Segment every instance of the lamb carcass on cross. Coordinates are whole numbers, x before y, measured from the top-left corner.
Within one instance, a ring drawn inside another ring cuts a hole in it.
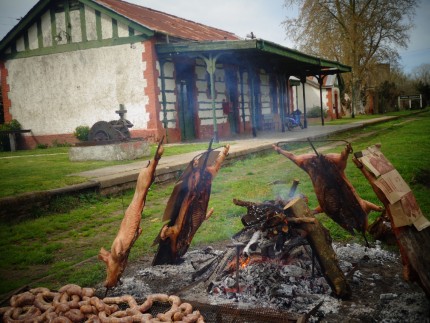
[[[211,192],[212,181],[218,172],[229,151],[229,145],[227,145],[220,151],[211,150],[210,145],[208,151],[194,158],[190,163],[175,186],[167,204],[163,218],[163,222],[168,220],[168,223],[164,225],[154,243],[158,245],[158,250],[154,257],[152,265],[174,264],[178,262],[182,256],[186,253],[193,238],[196,232],[204,221],[208,219],[213,212],[213,208],[208,211],[208,205]]]
[[[382,212],[383,208],[360,198],[355,189],[347,178],[344,171],[346,167],[348,156],[353,151],[349,142],[340,154],[332,153],[324,155],[311,153],[299,155],[296,155],[280,148],[278,144],[273,146],[274,150],[291,160],[308,174],[312,182],[319,204],[313,213],[319,213],[324,212],[344,229],[354,235],[354,229],[364,234],[368,226],[367,215],[372,210]]]
[[[112,244],[110,252],[101,247],[98,258],[106,263],[107,275],[104,285],[107,289],[114,287],[118,283],[127,263],[129,253],[135,242],[142,232],[140,225],[142,211],[145,205],[147,193],[155,178],[155,172],[159,161],[163,153],[162,139],[159,144],[153,159],[148,164],[146,168],[142,169],[138,176],[135,192],[131,202],[125,213],[124,217],[122,221],[117,235]]]

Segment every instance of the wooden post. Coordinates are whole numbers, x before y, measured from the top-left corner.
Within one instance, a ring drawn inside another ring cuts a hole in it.
[[[302,222],[294,225],[307,233],[307,239],[315,254],[318,260],[324,276],[331,287],[335,295],[343,299],[348,299],[351,295],[351,290],[345,276],[339,266],[338,263],[336,254],[332,247],[332,241],[327,229],[322,226],[316,218],[314,223],[308,223]],[[289,215],[296,218],[314,218],[310,209],[302,198],[295,198],[286,205],[284,209],[285,211],[290,213]]]

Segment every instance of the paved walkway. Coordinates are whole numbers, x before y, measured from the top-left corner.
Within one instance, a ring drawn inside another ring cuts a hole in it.
[[[362,127],[366,124],[371,124],[383,122],[397,118],[395,117],[382,117],[378,118],[344,125],[314,126],[310,126],[306,129],[300,129],[296,128],[291,131],[282,132],[259,133],[256,138],[249,137],[244,139],[240,138],[235,138],[228,141],[221,141],[220,145],[230,142],[235,142],[231,146],[227,160],[240,158],[246,155],[260,152],[268,149],[272,149],[272,144],[281,141],[290,141],[305,140],[308,138],[314,139],[332,134],[346,131]],[[97,182],[101,190],[107,190],[111,187],[120,185],[135,181],[141,169],[147,165],[148,160],[121,165],[112,166],[74,174],[73,175],[87,178],[91,182]],[[196,151],[180,155],[162,157],[157,167],[156,175],[159,181],[163,181],[175,177],[177,173],[183,170],[192,159],[195,156],[200,152]],[[167,144],[163,146],[167,151],[171,145]]]
[[[33,209],[49,204],[51,200],[57,196],[77,193],[89,190],[96,190],[102,194],[116,193],[126,189],[134,189],[139,172],[142,168],[147,166],[148,160],[144,160],[122,165],[107,167],[70,175],[85,177],[87,181],[83,183],[45,191],[24,193],[20,195],[0,198],[0,219],[22,219],[31,215]],[[382,117],[366,121],[362,121],[346,125],[310,126],[306,129],[295,129],[285,132],[259,133],[257,137],[235,138],[230,140],[232,144],[226,162],[239,158],[243,158],[247,155],[261,152],[265,150],[272,150],[272,144],[281,141],[292,141],[321,138],[331,134],[338,133],[362,127],[367,124],[384,122],[398,117]],[[186,154],[162,157],[157,167],[156,174],[156,182],[162,182],[177,178],[190,162],[199,152],[192,152]],[[167,144],[163,146],[167,151],[172,144]],[[220,142],[220,146],[228,142]]]

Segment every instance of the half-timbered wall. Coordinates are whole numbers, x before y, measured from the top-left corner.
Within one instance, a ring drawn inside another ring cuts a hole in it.
[[[272,113],[271,104],[270,91],[270,87],[269,76],[263,69],[262,71],[261,69],[259,79],[260,77],[260,83],[261,103],[261,109],[262,115],[271,115]]]
[[[4,68],[8,92],[3,93],[11,104],[4,113],[11,119],[17,119],[25,129],[32,129],[32,136],[26,136],[29,146],[34,146],[33,138],[39,143],[51,144],[55,141],[74,140],[73,133],[76,127],[82,125],[90,126],[100,120],[111,121],[119,118],[115,112],[122,103],[127,110],[126,118],[134,124],[133,129],[147,129],[149,118],[148,107],[157,103],[151,102],[145,94],[147,83],[143,76],[148,64],[144,59],[145,47],[143,42],[145,38],[141,33],[122,22],[116,20],[105,14],[78,2],[78,6],[51,7],[18,36],[7,50]]]
[[[174,65],[172,61],[165,62],[163,67],[164,71],[164,84],[165,88],[164,91],[166,99],[166,105],[165,112],[162,104],[163,100],[163,95],[160,90],[158,98],[161,105],[161,110],[159,116],[159,120],[164,124],[165,120],[167,123],[167,128],[173,129],[177,127],[177,116],[176,101],[177,101]],[[158,85],[159,89],[162,89],[162,83],[161,76],[158,80]],[[157,63],[157,68],[160,72],[160,65],[161,64]],[[164,112],[166,114],[164,117]],[[161,71],[159,74],[161,75]]]

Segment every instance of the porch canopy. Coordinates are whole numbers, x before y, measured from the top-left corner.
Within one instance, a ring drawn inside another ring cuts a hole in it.
[[[211,81],[211,86],[213,89],[213,76],[216,64],[231,64],[239,66],[244,71],[262,67],[267,73],[273,73],[279,76],[281,81],[286,83],[290,76],[295,76],[304,84],[307,76],[315,76],[321,80],[327,75],[337,74],[351,72],[351,67],[340,63],[305,54],[293,49],[288,48],[272,42],[261,39],[247,39],[245,40],[207,41],[189,42],[177,42],[158,44],[156,46],[156,50],[161,63],[161,72],[163,75],[163,62],[174,57],[202,58],[205,62]],[[217,139],[214,95],[212,95],[212,103],[214,118],[215,136]],[[255,136],[255,122],[252,122],[253,126],[253,133]],[[304,113],[306,126],[306,106]],[[251,77],[251,88],[253,86]],[[254,112],[255,107],[251,107]]]

